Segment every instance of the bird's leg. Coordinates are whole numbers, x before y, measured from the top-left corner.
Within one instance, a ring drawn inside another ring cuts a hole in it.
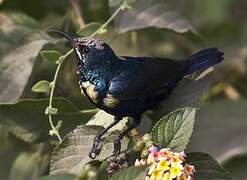
[[[130,131],[135,128],[140,124],[141,120],[141,116],[136,116],[135,118],[134,116],[132,121],[130,120],[128,120],[127,124],[127,128],[124,130],[119,134],[117,134],[114,140],[114,149],[113,153],[114,155],[118,155],[121,151],[121,141],[125,135],[127,135],[129,131]]]
[[[96,136],[94,140],[93,146],[89,154],[89,157],[93,159],[100,153],[102,145],[103,138],[102,137],[106,132],[107,134],[107,131],[118,123],[122,118],[123,117],[114,117],[114,121],[108,126],[107,127],[102,129]]]

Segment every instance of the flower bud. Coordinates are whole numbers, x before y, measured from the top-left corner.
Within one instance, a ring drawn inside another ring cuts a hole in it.
[[[145,143],[146,148],[150,148],[154,143],[153,141],[149,141]]]
[[[144,149],[145,145],[145,143],[141,141],[138,141],[134,147],[134,150],[137,151],[142,151]]]
[[[144,149],[142,152],[141,157],[145,159],[148,155],[149,153],[148,149]]]
[[[142,137],[142,141],[146,143],[146,142],[151,141],[152,141],[152,136],[150,134],[146,134]]]

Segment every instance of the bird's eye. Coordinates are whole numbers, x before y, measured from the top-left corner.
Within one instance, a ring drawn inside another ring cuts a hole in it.
[[[90,49],[89,51],[89,47],[83,45],[79,45],[79,49],[81,53],[85,54],[89,53]]]
[[[88,47],[84,47],[83,50],[84,55],[85,54],[89,53],[89,48]]]

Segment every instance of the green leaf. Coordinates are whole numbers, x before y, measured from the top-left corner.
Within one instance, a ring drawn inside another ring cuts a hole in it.
[[[188,147],[190,151],[203,151],[207,152],[211,154],[221,163],[225,162],[234,157],[243,155],[247,153],[247,140],[246,142],[247,133],[246,129],[247,125],[246,116],[247,118],[247,110],[246,112],[247,103],[246,99],[241,99],[237,101],[227,100],[220,100],[209,103],[211,104],[206,104],[200,107],[200,109],[197,114],[197,119],[192,137],[191,136],[190,146]]]
[[[104,180],[109,180],[109,178],[107,174],[107,173],[108,162],[107,161],[103,161],[100,166],[97,172],[97,179]]]
[[[42,99],[38,100],[23,100],[16,103],[10,104],[0,104],[0,127],[4,128],[9,133],[22,140],[29,143],[33,143],[42,140],[50,138],[49,133],[48,135],[50,127],[48,121],[48,116],[44,114],[44,110],[48,105],[50,99]],[[61,135],[64,135],[70,131],[77,125],[82,124],[88,121],[92,114],[88,113],[83,113],[78,110],[71,102],[63,98],[54,98],[53,106],[59,109],[59,113],[54,116],[53,117],[55,125],[59,120],[63,120],[63,127],[60,131]]]
[[[152,1],[151,0],[143,2],[142,0],[138,0],[134,6],[129,11],[125,11],[119,14],[116,19],[116,25],[119,32],[123,33],[128,31],[146,28],[151,27],[163,28],[167,29],[172,30],[178,33],[184,33],[190,31],[195,31],[188,21],[184,18],[179,15],[180,14],[175,11],[170,9],[170,7],[166,4],[162,2]]]
[[[0,73],[0,103],[12,103],[17,101],[24,93],[26,86],[32,77],[33,69],[38,65],[39,61],[37,61],[39,52],[45,44],[52,42],[43,36],[43,34],[37,29],[35,31],[26,25],[29,23],[28,18],[22,19],[21,23],[19,20],[18,24],[14,20],[10,18],[9,14],[0,13],[1,22],[5,22],[0,26]]]
[[[115,7],[119,6],[122,2],[124,0],[109,0],[108,3],[109,7]]]
[[[38,179],[39,180],[75,180],[76,179],[76,175],[72,174],[70,174],[66,173],[66,174],[50,175],[44,176]]]
[[[205,153],[191,153],[189,154],[188,155],[188,163],[195,166],[195,171],[196,169],[195,175],[195,179],[198,180],[231,180],[233,179],[229,173],[218,164],[216,160],[215,160],[209,155]]]
[[[27,27],[37,29],[35,28],[40,28],[40,24],[33,18],[21,12],[15,11],[16,12],[11,11],[13,12],[5,12],[6,14],[13,22],[14,23],[18,25],[23,25]]]
[[[57,63],[56,64],[60,61],[59,60],[62,56],[62,54],[58,51],[41,51],[40,53],[43,59],[44,59],[53,63]]]
[[[97,30],[100,28],[101,24],[94,22],[87,24],[82,28],[77,31],[77,34],[80,36],[88,36],[92,34]]]
[[[0,150],[5,149],[8,144],[7,139],[8,133],[5,128],[4,128],[0,126]]]
[[[0,102],[14,102],[18,100],[22,94],[26,85],[28,82],[30,77],[37,57],[39,52],[43,46],[43,45],[47,43],[49,41],[43,40],[38,40],[23,45],[11,51],[1,59],[0,66],[0,82],[1,80],[0,89]],[[11,67],[11,72],[10,70]]]
[[[51,83],[45,80],[42,80],[38,82],[32,87],[32,91],[35,92],[49,92],[50,91]]]
[[[151,133],[154,141],[156,143],[161,147],[169,147],[176,151],[181,151],[185,149],[188,143],[193,131],[193,129],[195,118],[196,108],[193,108],[187,107],[185,108],[179,109],[165,116],[158,121],[153,128]]]
[[[1,158],[0,165],[0,170],[1,168],[0,175],[1,179],[10,179],[10,173],[12,166],[19,154],[25,151],[31,152],[29,150],[34,147],[33,146],[30,148],[30,144],[28,147],[27,144],[25,142],[19,141],[20,140],[12,136],[9,135],[4,139],[6,143],[4,147],[0,149],[0,160]],[[0,130],[4,129],[5,131],[4,127],[0,127]]]
[[[113,176],[113,177],[109,179],[112,180],[141,180],[145,179],[147,167],[146,166],[136,167],[138,166],[133,166],[131,167],[130,167]]]
[[[80,174],[82,169],[86,164],[92,160],[88,155],[91,149],[96,135],[102,127],[96,126],[79,126],[68,134],[66,136],[60,144],[55,148],[51,158],[50,167],[50,173],[53,174],[67,173]],[[109,136],[105,136],[107,137],[100,153],[94,160],[103,160],[113,154],[112,153],[114,148],[113,141],[113,135]],[[127,138],[122,139],[122,150],[125,150],[127,148],[128,142]]]
[[[240,156],[236,156],[232,158],[230,158],[232,159],[223,164],[224,168],[228,170],[235,179],[238,180],[246,179],[247,175],[246,168],[247,170],[247,154]]]
[[[19,154],[14,163],[11,169],[10,176],[10,180],[19,180],[36,179],[42,174],[46,171],[47,165],[48,167],[49,157],[47,153],[47,155],[43,155],[38,152],[32,153],[28,152],[24,152],[20,154]]]

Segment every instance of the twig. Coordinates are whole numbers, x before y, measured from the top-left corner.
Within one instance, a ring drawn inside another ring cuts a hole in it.
[[[64,56],[62,56],[59,62],[55,73],[54,78],[52,82],[51,91],[49,101],[49,109],[53,108],[52,107],[53,100],[55,88],[59,72],[64,61],[73,51],[73,49],[71,49],[71,50],[67,52]],[[52,115],[50,112],[48,115],[49,121],[50,127],[51,125],[52,130],[51,130],[53,134],[55,134],[58,138],[61,143],[62,139],[57,128],[54,124],[52,119]]]
[[[121,10],[122,9],[124,4],[125,4],[125,1],[123,1],[120,5],[108,20],[92,34],[89,36],[92,37],[94,36],[102,30],[106,28],[106,27],[116,16]]]
[[[82,16],[80,8],[80,4],[78,0],[69,0],[70,5],[74,12],[78,23],[81,29],[82,28],[83,28],[85,24],[84,20]]]
[[[80,110],[81,113],[95,113],[99,111],[99,109],[98,108],[94,108],[94,109]]]

